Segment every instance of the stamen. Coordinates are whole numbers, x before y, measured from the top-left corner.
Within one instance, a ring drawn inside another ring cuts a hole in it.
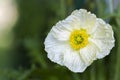
[[[71,33],[70,38],[70,43],[71,47],[75,50],[78,50],[84,47],[88,44],[88,38],[89,36],[86,31],[87,30],[81,29],[80,30],[76,30]]]

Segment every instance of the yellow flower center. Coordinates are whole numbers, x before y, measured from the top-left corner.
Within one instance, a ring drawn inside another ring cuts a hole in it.
[[[75,50],[78,50],[84,47],[88,44],[88,38],[89,36],[86,31],[87,30],[81,29],[80,30],[76,30],[71,33],[70,38],[70,43],[71,47]]]

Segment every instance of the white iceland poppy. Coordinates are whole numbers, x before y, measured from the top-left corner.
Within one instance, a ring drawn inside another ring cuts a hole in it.
[[[114,47],[114,41],[115,43],[113,31],[111,26],[103,21],[102,19],[96,17],[95,15],[88,12],[84,9],[79,9],[81,10],[77,10],[73,11],[71,15],[69,16],[64,20],[60,21],[54,26],[52,28],[45,40],[44,45],[45,43],[45,50],[48,54],[48,58],[52,61],[61,65],[65,66],[69,69],[74,72],[83,72],[94,60],[102,58],[109,54],[111,49]]]

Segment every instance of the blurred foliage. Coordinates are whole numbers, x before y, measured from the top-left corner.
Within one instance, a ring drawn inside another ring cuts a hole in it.
[[[20,13],[19,19],[13,30],[14,36],[12,47],[6,50],[0,49],[1,54],[0,55],[0,64],[1,62],[0,69],[0,80],[120,80],[120,51],[120,38],[119,34],[120,28],[120,6],[119,6],[111,12],[109,10],[110,6],[114,7],[114,5],[110,4],[110,1],[114,1],[112,0],[16,0],[18,4],[19,15]],[[92,65],[88,67],[86,71],[82,73],[74,73],[70,71],[65,67],[60,66],[57,64],[52,62],[47,58],[47,54],[44,50],[44,39],[46,38],[47,34],[50,30],[53,25],[60,20],[64,19],[67,16],[75,9],[79,9],[80,8],[84,8],[94,13],[99,17],[104,19],[105,21],[110,23],[113,27],[115,33],[116,45],[115,43],[116,46],[112,49],[111,54],[103,59],[95,61]]]

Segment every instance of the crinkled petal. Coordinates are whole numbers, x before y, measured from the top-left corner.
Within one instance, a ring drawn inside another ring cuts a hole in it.
[[[96,54],[97,58],[99,59],[104,57],[110,53],[110,51],[114,46],[114,41],[110,40],[103,40],[105,39],[101,40],[103,39],[99,40],[91,39],[91,40],[99,49],[99,53]]]
[[[96,55],[99,51],[99,50],[96,46],[96,45],[91,42],[89,42],[89,44],[85,47],[81,49],[80,50],[80,54],[85,63],[85,64],[89,66],[95,59],[96,61]]]
[[[45,44],[44,42],[45,46],[45,50],[48,54],[48,58],[52,61],[57,63],[61,65],[63,65],[63,51],[65,48],[63,44],[65,44],[61,42],[56,40],[51,34],[50,32],[45,40]]]
[[[101,19],[97,19],[97,27],[94,33],[92,34],[91,35],[92,38],[97,39],[101,39],[114,40],[113,32],[112,27],[108,24],[107,24]]]
[[[69,22],[70,27],[71,25],[72,31],[81,29],[82,27],[82,23],[81,25],[82,21],[81,23],[78,17],[74,15],[72,15],[68,16],[65,20],[68,22]]]
[[[64,62],[63,60],[64,65],[70,69],[71,71],[76,72],[83,72],[86,68],[87,67],[81,58],[79,52],[75,51],[74,51],[68,47],[66,47],[66,50],[64,54]]]
[[[102,58],[109,54],[111,49],[114,47],[114,42],[115,42],[114,38],[113,34],[114,36],[112,28],[109,24],[107,24],[101,19],[97,19],[98,23],[97,21],[97,27],[95,31],[91,36],[91,40],[100,50],[101,51],[97,54],[97,58]]]
[[[96,16],[95,15],[90,13],[91,12],[87,12],[87,10],[83,9],[79,9],[81,10],[77,10],[73,11],[72,15],[73,15],[79,20],[79,24],[80,23],[82,28],[87,30],[87,31],[90,35],[96,28]]]
[[[51,31],[53,36],[58,40],[62,41],[66,41],[69,40],[70,32],[71,34],[72,29],[68,22],[69,21],[62,20],[64,21],[60,21],[54,26],[53,27]]]

